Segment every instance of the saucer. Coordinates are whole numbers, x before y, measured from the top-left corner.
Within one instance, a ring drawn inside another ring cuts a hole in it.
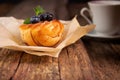
[[[120,38],[120,34],[114,35],[102,35],[98,33],[94,30],[95,31],[93,31],[85,35],[89,37],[100,38],[106,38],[111,39]]]

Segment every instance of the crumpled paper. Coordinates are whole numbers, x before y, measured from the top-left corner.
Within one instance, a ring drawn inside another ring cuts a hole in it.
[[[59,20],[64,24],[65,29],[64,31],[62,40],[55,46],[53,47],[35,46],[31,46],[25,45],[20,36],[19,26],[23,23],[24,20],[19,20],[13,17],[0,17],[0,33],[1,31],[0,36],[0,47],[3,48],[11,49],[16,50],[23,51],[30,54],[39,56],[48,55],[46,56],[58,57],[62,49],[67,46],[74,43],[89,32],[93,30],[95,27],[95,25],[94,24],[83,26],[80,25],[77,20],[75,16],[72,20],[68,21]]]

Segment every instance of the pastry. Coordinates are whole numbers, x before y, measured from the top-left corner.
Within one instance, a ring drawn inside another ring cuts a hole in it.
[[[39,14],[36,16],[32,16],[27,24],[22,24],[20,27],[20,31],[22,40],[26,43],[31,46],[53,46],[59,42],[61,40],[64,29],[64,25],[58,20],[53,18],[53,15],[51,13],[45,12],[41,14]]]

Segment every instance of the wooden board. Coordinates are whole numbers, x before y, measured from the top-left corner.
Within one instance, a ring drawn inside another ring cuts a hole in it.
[[[94,80],[93,77],[92,68],[91,63],[89,59],[86,51],[81,41],[78,41],[78,42],[63,49],[61,53],[60,54],[59,58],[54,58],[46,56],[38,57],[40,56],[35,56],[24,53],[21,52],[4,49],[2,49],[1,53],[0,64],[1,62],[0,69],[0,80],[7,80],[11,79],[16,80],[40,80],[38,79],[45,80],[61,80],[59,79],[66,80]]]
[[[85,39],[83,40],[85,44],[89,54],[91,62],[92,62],[94,70],[93,71],[95,76],[95,80],[119,80],[120,78],[120,42],[119,42],[120,40],[107,41],[95,40],[92,41],[91,39]]]
[[[10,50],[5,49],[1,49],[0,52],[0,80],[9,80],[11,77],[12,79],[12,77],[15,73],[19,65],[20,57],[21,59],[22,53],[20,52],[18,52]]]
[[[93,80],[93,78],[91,62],[90,62],[86,52],[83,46],[80,45],[84,45],[80,42],[82,41],[78,41],[77,43],[70,46],[62,50],[62,51],[58,59],[56,58],[49,57],[45,56],[41,57],[31,55],[24,53],[20,60],[20,63],[18,68],[15,74],[12,78],[14,79],[12,80],[40,80],[38,79],[45,80],[62,80],[60,79],[65,80]]]

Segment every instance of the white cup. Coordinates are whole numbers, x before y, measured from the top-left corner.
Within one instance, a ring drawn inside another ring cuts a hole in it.
[[[82,15],[91,25],[92,23],[96,25],[95,31],[99,34],[104,35],[116,35],[120,33],[120,1],[90,1],[92,2],[88,2],[89,8],[91,9],[86,8],[82,8],[80,12],[81,16]],[[88,17],[83,13],[86,11],[88,11],[92,19],[92,21],[88,19]]]

